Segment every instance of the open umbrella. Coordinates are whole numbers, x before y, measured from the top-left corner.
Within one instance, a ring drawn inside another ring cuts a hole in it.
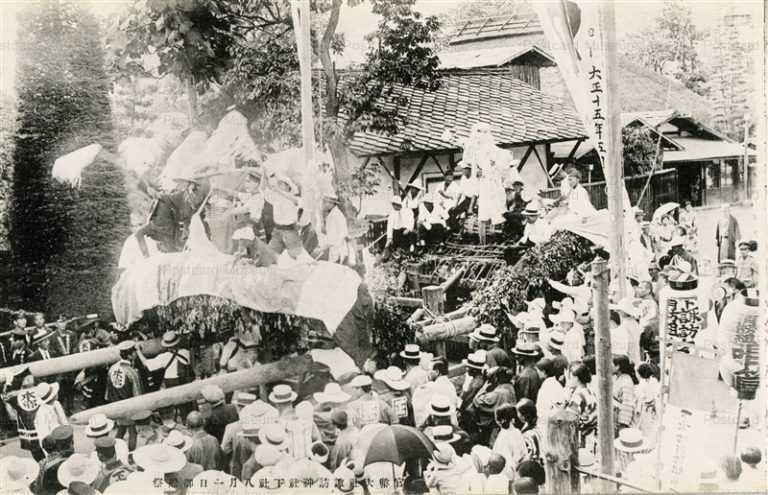
[[[679,203],[673,202],[669,202],[664,204],[663,204],[657,208],[654,212],[652,217],[652,221],[655,222],[660,221],[660,219],[674,210],[680,207]]]
[[[387,462],[399,465],[410,459],[421,458],[431,458],[433,452],[436,448],[433,442],[419,430],[411,426],[399,425],[390,425],[379,430],[372,439],[365,457],[364,465],[380,462]]]

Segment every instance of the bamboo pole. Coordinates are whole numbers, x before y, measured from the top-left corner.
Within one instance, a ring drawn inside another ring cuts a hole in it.
[[[296,357],[286,358],[279,361],[257,366],[241,371],[219,375],[203,380],[165,389],[86,410],[73,415],[70,420],[74,424],[85,424],[91,416],[101,413],[112,419],[117,418],[127,417],[140,411],[153,410],[184,403],[198,401],[202,387],[209,385],[219,386],[226,393],[232,392],[236,390],[247,390],[269,383],[300,375],[308,370],[312,361],[308,354]]]
[[[609,323],[610,315],[609,311],[608,290],[610,279],[606,261],[597,257],[592,263],[595,328],[595,343],[598,393],[598,430],[599,450],[601,465],[601,472],[612,476],[616,474],[614,467],[614,429],[613,406],[613,367]],[[610,486],[606,484],[601,491],[607,493],[612,491]]]
[[[93,367],[113,364],[120,359],[118,347],[114,346],[106,348],[63,356],[47,360],[36,361],[26,364],[0,369],[0,383],[4,382],[6,377],[15,375],[27,366],[34,377],[40,378],[72,372]],[[163,351],[159,338],[139,343],[145,356],[152,357]]]
[[[607,201],[612,226],[609,233],[609,243],[611,255],[611,266],[617,287],[619,298],[623,298],[626,294],[627,289],[626,276],[626,259],[624,233],[624,201],[625,187],[623,181],[623,154],[621,108],[618,84],[618,66],[614,0],[604,2],[601,12],[601,20],[605,37],[604,43],[605,57],[605,77],[607,81],[607,90],[605,94],[608,112],[605,129],[607,129],[606,142],[608,149],[607,163],[603,164],[606,179]]]

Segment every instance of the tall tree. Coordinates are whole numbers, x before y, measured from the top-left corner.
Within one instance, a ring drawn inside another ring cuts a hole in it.
[[[96,142],[109,151],[112,147],[112,124],[108,94],[111,82],[106,75],[97,22],[93,16],[73,5],[47,2],[31,8],[21,19],[19,82],[19,123],[16,139],[12,232],[13,250],[17,265],[22,299],[25,304],[55,312],[61,311],[80,313],[97,311],[103,314],[111,313],[110,292],[115,276],[120,247],[128,232],[129,216],[122,172],[112,161],[108,152],[103,152],[84,170],[81,187],[76,190],[51,178],[52,165],[57,157]]]
[[[628,37],[624,46],[625,55],[634,61],[659,73],[667,75],[680,81],[693,91],[702,95],[707,95],[707,75],[699,61],[699,46],[705,38],[705,33],[698,29],[693,22],[691,8],[680,0],[666,0],[660,14],[655,20],[654,25]]]

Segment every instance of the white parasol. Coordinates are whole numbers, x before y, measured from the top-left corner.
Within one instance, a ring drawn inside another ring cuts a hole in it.
[[[663,204],[656,209],[653,214],[652,219],[653,222],[658,222],[662,218],[676,209],[680,207],[680,204],[675,202],[670,202]]]

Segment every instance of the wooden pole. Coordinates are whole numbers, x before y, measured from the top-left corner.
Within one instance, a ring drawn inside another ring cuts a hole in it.
[[[440,286],[430,286],[422,288],[423,305],[425,309],[438,317],[444,314],[444,289]],[[447,358],[447,350],[445,340],[436,341],[436,352],[440,357]]]
[[[580,492],[580,477],[575,468],[578,467],[578,454],[577,415],[571,411],[560,408],[548,418],[547,433],[547,440],[544,446],[544,454],[546,474],[545,494],[571,494]]]
[[[307,371],[312,361],[308,355],[302,355],[259,366],[236,372],[215,376],[204,380],[200,380],[187,384],[160,390],[132,398],[115,402],[83,411],[72,416],[70,421],[75,424],[85,424],[91,416],[101,413],[112,419],[126,417],[141,411],[148,410],[152,411],[165,407],[195,401],[199,398],[202,387],[209,385],[217,385],[226,393],[235,391],[252,389],[265,384],[297,376]]]
[[[603,3],[602,14],[602,21],[605,38],[604,46],[605,52],[605,78],[607,78],[607,90],[605,94],[608,112],[605,129],[607,129],[606,142],[608,149],[607,161],[603,164],[606,178],[607,201],[611,222],[611,228],[609,234],[609,244],[611,255],[611,268],[615,279],[619,298],[624,298],[627,290],[625,245],[624,240],[624,200],[625,188],[623,180],[623,156],[621,106],[618,84],[619,80],[614,1],[610,0]]]
[[[762,29],[756,39],[762,39],[764,45],[762,50],[753,50],[756,86],[761,91],[756,91],[757,108],[756,129],[757,153],[755,195],[756,218],[768,218],[768,125],[768,78],[766,72],[768,65],[768,8],[764,3]],[[768,329],[764,324],[762,336],[759,341],[760,349],[760,385],[757,390],[755,404],[760,408],[758,421],[761,425],[764,432],[768,425],[768,401],[766,397],[768,374]],[[759,291],[762,314],[766,314],[768,306],[768,258],[765,254],[768,247],[768,228],[758,228],[759,262]]]
[[[609,322],[610,320],[608,293],[610,278],[606,261],[597,257],[592,263],[595,328],[595,343],[598,395],[598,432],[601,472],[612,476],[616,474],[614,468],[614,444],[613,391],[613,368]],[[607,493],[612,491],[609,484],[605,484],[601,491]]]
[[[93,367],[113,364],[120,359],[118,347],[110,347],[86,352],[78,353],[46,360],[35,361],[27,364],[0,369],[0,383],[4,382],[6,377],[15,375],[27,366],[34,377],[39,378],[72,372]],[[159,338],[140,343],[142,351],[147,357],[152,357],[163,351]]]
[[[292,0],[292,15],[298,50],[298,55],[300,66],[302,134],[305,166],[309,167],[313,163],[314,143],[314,129],[311,79],[311,63],[312,59],[311,38],[310,0]]]
[[[749,137],[750,115],[749,113],[745,113],[744,120],[744,135],[743,174],[743,186],[744,200],[750,200],[749,189]]]

